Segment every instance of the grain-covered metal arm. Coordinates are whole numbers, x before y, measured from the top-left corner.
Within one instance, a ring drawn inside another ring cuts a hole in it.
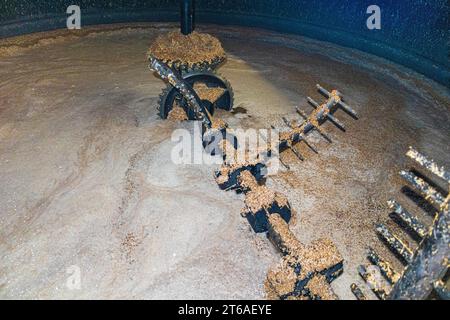
[[[389,230],[386,226],[382,224],[378,224],[376,227],[376,231],[380,236],[389,246],[392,250],[400,256],[408,263],[412,260],[413,253],[412,249],[395,235],[389,231]]]
[[[411,261],[401,277],[394,286],[388,298],[392,299],[411,300],[426,299],[430,294],[433,289],[433,284],[443,278],[449,267],[449,256],[450,252],[449,248],[450,238],[450,213],[448,209],[439,213],[435,221],[432,229],[428,237],[423,240]]]
[[[405,209],[397,202],[394,200],[389,200],[388,203],[390,209],[394,210],[393,212],[399,219],[419,236],[423,238],[427,235],[428,231],[428,228],[418,220],[416,216],[414,216]]]
[[[173,70],[166,64],[155,57],[150,57],[150,63],[149,68],[154,71],[163,79],[168,81],[171,85],[177,89],[187,102],[189,106],[195,113],[198,119],[202,121],[207,128],[211,128],[211,124],[212,125],[210,116],[208,112],[193,88],[177,74],[177,72]]]

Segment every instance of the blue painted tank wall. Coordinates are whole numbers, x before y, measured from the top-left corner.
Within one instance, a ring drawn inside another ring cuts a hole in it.
[[[196,0],[197,22],[203,22],[261,27],[274,30],[299,34],[355,48],[384,57],[413,69],[445,85],[450,87],[449,39],[450,35],[450,1],[446,0],[214,0]],[[136,21],[176,21],[178,17],[178,0],[17,0],[0,0],[0,37],[65,27],[66,9],[69,4],[79,4],[82,10],[82,24],[86,25],[91,24]],[[368,30],[366,26],[367,7],[372,4],[380,6],[382,13],[382,30]]]

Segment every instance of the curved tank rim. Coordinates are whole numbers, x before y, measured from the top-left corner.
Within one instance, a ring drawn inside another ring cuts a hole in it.
[[[292,19],[278,18],[269,16],[238,14],[220,14],[199,9],[196,18],[199,23],[211,23],[219,25],[254,27],[289,34],[299,35],[318,40],[332,43],[366,52],[386,59],[404,66],[422,74],[431,79],[445,86],[450,88],[450,68],[424,57],[400,48],[397,48],[385,43],[371,40],[349,32],[337,30],[333,31],[314,24],[309,24]],[[83,15],[82,20],[83,25],[89,26],[105,24],[149,22],[177,22],[179,18],[179,13],[173,10],[163,9],[165,10],[146,10],[121,12],[104,10],[100,12],[91,10]],[[67,15],[44,14],[30,17],[0,22],[0,39],[10,37],[65,28]]]

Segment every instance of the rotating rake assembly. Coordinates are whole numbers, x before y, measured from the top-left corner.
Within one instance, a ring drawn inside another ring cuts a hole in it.
[[[280,132],[280,137],[278,145],[271,146],[269,150],[265,150],[261,153],[257,155],[256,159],[236,165],[231,166],[225,162],[221,169],[216,172],[216,181],[223,190],[239,189],[238,177],[241,172],[246,170],[251,171],[259,183],[265,176],[265,160],[274,152],[280,153],[285,150],[289,149],[303,162],[304,158],[296,148],[297,144],[303,142],[317,154],[318,152],[314,147],[307,139],[308,134],[315,130],[330,143],[332,142],[331,137],[320,127],[323,123],[329,120],[344,132],[346,130],[344,124],[336,118],[334,114],[338,108],[342,109],[352,117],[358,119],[357,113],[348,105],[344,102],[342,94],[336,90],[328,91],[318,84],[316,86],[318,90],[327,100],[320,105],[308,96],[308,101],[314,108],[313,112],[308,115],[296,106],[296,112],[300,115],[303,120],[299,121],[289,122],[286,118],[282,118],[288,127],[288,131]],[[289,165],[283,162],[279,159],[282,165],[289,169]],[[277,129],[272,125],[272,129]]]
[[[334,244],[329,239],[318,239],[308,247],[299,242],[289,228],[290,221],[295,214],[286,197],[261,184],[266,175],[266,160],[275,151],[279,152],[289,149],[303,162],[304,158],[296,148],[296,144],[303,142],[316,153],[319,153],[307,140],[307,135],[315,130],[329,142],[333,142],[321,126],[327,119],[345,132],[345,127],[334,115],[335,110],[340,108],[357,120],[357,113],[343,101],[342,94],[336,90],[328,91],[317,84],[318,91],[327,98],[321,105],[308,97],[308,101],[315,109],[309,116],[297,107],[296,111],[304,121],[290,121],[283,119],[289,130],[281,132],[278,144],[269,146],[267,150],[257,153],[257,158],[239,163],[233,163],[229,154],[230,150],[234,152],[239,143],[232,143],[230,148],[222,146],[224,164],[215,174],[216,183],[224,190],[241,190],[245,196],[245,206],[242,213],[256,233],[266,232],[268,237],[283,255],[281,263],[268,272],[265,287],[269,299],[338,299],[329,285],[343,270],[343,259]],[[417,249],[413,250],[399,236],[394,234],[383,224],[377,225],[376,229],[379,236],[406,265],[405,269],[399,272],[386,260],[379,256],[375,250],[369,248],[368,257],[373,264],[369,266],[360,266],[359,273],[379,299],[425,299],[433,293],[444,300],[449,298],[448,284],[449,256],[449,194],[445,195],[413,171],[402,171],[401,176],[428,201],[436,207],[436,216],[432,226],[428,227],[394,200],[388,201],[396,220],[404,229],[414,233],[420,239]],[[172,110],[176,104],[182,107],[189,119],[202,120],[204,133],[219,133],[222,138],[227,130],[226,123],[213,117],[214,110],[218,105],[209,100],[203,98],[195,81],[189,81],[189,72],[183,68],[150,55],[150,69],[156,72],[160,77],[168,82],[171,102],[162,106],[168,110]],[[406,154],[424,168],[450,184],[450,174],[416,151],[412,149]],[[351,290],[360,301],[368,298],[357,284],[352,284]],[[289,165],[281,162],[289,171]],[[163,118],[169,116],[165,110]],[[223,98],[223,93],[215,102]],[[170,96],[164,92],[163,96]]]
[[[195,70],[181,74],[181,78],[189,84],[197,94],[202,101],[207,107],[210,114],[214,114],[216,109],[221,109],[229,111],[233,108],[233,92],[231,86],[228,81],[219,75],[215,74],[211,69],[207,70]],[[189,105],[182,95],[173,86],[169,85],[164,90],[159,97],[158,106],[159,114],[162,119],[167,119],[175,107],[181,107],[187,115],[187,119],[192,120],[199,120],[189,107]]]
[[[224,122],[219,119],[214,119],[208,107],[210,105],[200,98],[198,94],[188,82],[183,79],[179,73],[171,68],[165,63],[156,58],[152,57],[150,61],[149,69],[157,73],[162,79],[167,81],[169,85],[173,87],[186,103],[186,106],[195,119],[202,121],[204,132],[209,131],[223,131],[227,126]]]
[[[450,214],[449,209],[450,193],[441,190],[431,182],[426,181],[425,177],[413,170],[409,171],[401,171],[400,175],[433,209],[435,213],[433,225],[429,226],[425,225],[419,218],[412,214],[403,206],[395,200],[387,201],[392,212],[392,217],[405,231],[413,234],[414,238],[418,239],[418,245],[415,250],[403,241],[400,235],[392,233],[384,224],[378,224],[375,229],[380,238],[386,243],[389,248],[406,266],[401,272],[397,271],[387,260],[383,258],[371,247],[368,251],[368,259],[372,264],[368,266],[360,266],[358,272],[379,299],[386,300],[397,300],[450,299],[449,283],[450,235]],[[450,191],[450,175],[445,169],[415,150],[411,148],[406,155],[415,161],[422,168],[445,182]],[[363,300],[368,299],[361,289],[354,283],[351,288],[357,299]]]
[[[275,149],[293,148],[295,144],[302,141],[310,145],[306,140],[306,135],[313,130],[317,130],[330,141],[332,141],[320,127],[326,120],[330,120],[344,130],[344,126],[333,116],[334,111],[339,107],[343,108],[356,119],[356,112],[343,102],[341,94],[335,90],[329,92],[318,85],[318,90],[328,98],[321,106],[309,98],[309,102],[316,108],[308,117],[297,108],[297,112],[306,119],[297,126],[292,125],[288,132],[283,133],[278,144],[269,147],[265,150],[258,152],[255,159],[247,159],[242,163],[234,163],[236,148],[240,146],[239,141],[231,143],[225,139],[221,145],[224,164],[215,174],[215,179],[221,189],[229,190],[233,189],[242,191],[245,196],[244,202],[245,206],[241,213],[247,220],[256,233],[266,232],[268,237],[278,250],[282,253],[283,257],[280,263],[268,272],[265,287],[268,299],[296,300],[313,299],[324,299],[329,300],[338,298],[329,284],[343,272],[343,259],[337,248],[330,239],[317,239],[307,247],[299,241],[289,228],[289,223],[295,213],[285,196],[270,189],[261,183],[265,176],[266,160]],[[224,132],[230,130],[225,123],[213,118],[206,104],[198,95],[191,85],[181,77],[179,73],[163,62],[153,57],[150,61],[150,69],[154,71],[177,90],[197,119],[203,122],[204,134],[208,132],[219,133],[222,138]]]
[[[343,258],[334,243],[327,238],[317,239],[307,246],[300,242],[290,229],[289,225],[295,213],[286,197],[279,193],[271,190],[262,183],[266,166],[265,161],[275,149],[281,150],[289,148],[294,149],[296,143],[303,142],[312,148],[305,138],[310,131],[316,130],[330,142],[331,138],[319,127],[328,119],[345,131],[343,124],[332,115],[339,106],[356,119],[356,112],[342,101],[342,95],[336,90],[329,92],[317,84],[318,90],[328,99],[320,105],[310,98],[307,99],[316,109],[308,116],[297,107],[297,112],[305,119],[302,123],[295,125],[285,120],[289,127],[289,131],[282,133],[278,144],[258,153],[255,159],[247,160],[242,163],[235,163],[230,161],[230,151],[234,152],[234,146],[224,149],[225,162],[215,175],[216,181],[221,189],[242,191],[245,197],[244,202],[245,206],[241,213],[247,220],[255,233],[262,233],[266,232],[269,239],[283,256],[281,262],[269,270],[265,283],[265,288],[268,299],[293,300],[334,300],[338,298],[332,289],[330,283],[343,273]],[[297,151],[298,158],[304,159]]]
[[[217,73],[217,69],[226,61],[226,55],[219,40],[211,35],[194,31],[194,18],[195,14],[192,0],[180,1],[181,32],[175,31],[159,36],[149,49],[148,56],[149,61],[156,59],[168,66],[176,74],[178,79],[182,80],[194,90],[212,116],[217,108],[229,111],[233,108],[233,91],[229,82],[223,77]],[[159,97],[158,106],[159,114],[162,119],[173,118],[177,120],[199,120],[198,115],[193,111],[185,97],[169,82]]]
[[[229,134],[234,132],[221,120],[213,117],[215,108],[232,109],[232,96],[231,87],[224,82],[212,80],[211,66],[204,65],[198,73],[191,70],[184,64],[179,64],[159,58],[155,55],[149,55],[150,68],[169,84],[160,99],[160,113],[162,118],[167,118],[175,107],[182,107],[189,119],[201,120],[203,125],[203,137],[204,143],[212,137],[221,139],[219,145],[224,161],[220,170],[215,173],[215,179],[221,189],[229,190],[233,189],[242,191],[245,196],[244,207],[241,213],[247,220],[256,233],[266,232],[268,237],[283,256],[282,261],[268,272],[265,284],[268,299],[298,300],[309,299],[338,299],[329,284],[343,272],[343,259],[333,242],[328,239],[318,239],[308,246],[303,245],[290,230],[289,223],[295,213],[286,197],[282,194],[271,190],[261,182],[267,173],[266,161],[275,152],[289,148],[293,151],[296,143],[303,142],[315,150],[306,139],[307,133],[316,130],[330,142],[331,138],[319,127],[328,119],[345,131],[343,124],[333,116],[334,111],[340,107],[356,118],[356,114],[342,99],[342,95],[336,90],[329,92],[318,84],[317,89],[328,99],[320,105],[310,98],[308,100],[316,109],[308,116],[298,108],[297,111],[305,120],[297,125],[289,124],[289,131],[282,133],[278,144],[269,146],[266,150],[257,150],[255,159],[246,159],[241,163],[234,162],[236,148],[243,147],[235,136],[232,142],[227,140]],[[210,82],[216,81],[217,88],[225,89],[214,99],[206,100],[196,79],[206,80],[209,90],[213,87]],[[303,158],[297,151],[298,158]]]
[[[242,191],[245,197],[244,202],[245,206],[241,212],[242,217],[246,217],[254,232],[259,233],[266,232],[269,239],[281,253],[283,257],[280,263],[269,270],[265,283],[265,288],[268,299],[273,300],[277,299],[284,300],[334,300],[338,298],[329,284],[343,272],[343,259],[337,248],[331,240],[323,238],[314,240],[311,245],[306,246],[299,241],[289,227],[291,220],[295,214],[287,198],[282,194],[274,191],[258,181],[252,166],[248,164],[238,168],[234,166],[230,167],[233,176],[236,176],[236,184],[234,188]],[[253,165],[264,165],[255,161]],[[216,175],[216,181],[220,185],[219,181]]]
[[[351,107],[344,102],[342,94],[338,90],[333,90],[330,92],[318,84],[316,86],[319,92],[327,99],[324,103],[320,104],[315,101],[311,98],[307,97],[309,104],[314,107],[314,111],[309,116],[303,111],[296,106],[296,112],[305,120],[299,124],[295,124],[297,121],[292,122],[283,117],[283,121],[290,129],[289,131],[280,133],[280,144],[279,149],[280,153],[289,148],[299,160],[303,162],[304,158],[296,148],[295,145],[301,142],[305,143],[316,155],[319,152],[306,139],[308,132],[315,130],[326,140],[331,144],[332,140],[329,136],[321,127],[324,122],[328,120],[330,121],[340,129],[345,132],[346,130],[344,124],[334,116],[334,112],[339,108],[343,109],[347,113],[355,119],[358,119],[357,114]],[[291,168],[287,164],[281,161],[281,162],[288,170]]]

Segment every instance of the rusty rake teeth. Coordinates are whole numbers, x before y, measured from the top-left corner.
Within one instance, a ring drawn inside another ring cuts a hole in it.
[[[363,300],[367,300],[367,298],[360,288],[356,283],[352,283],[351,286],[352,293],[354,294],[357,299],[363,301]]]
[[[290,129],[294,128],[293,124],[289,121],[285,118],[287,117],[282,117],[283,122],[290,128],[292,128]]]
[[[315,128],[320,135],[326,140],[330,143],[332,143],[332,140],[330,136],[328,136],[328,134],[318,126],[315,126]]]
[[[335,124],[338,128],[345,132],[346,130],[345,126],[340,122],[337,118],[330,114],[328,114],[327,117],[331,122]]]
[[[314,153],[318,154],[319,152],[305,139],[303,141]]]
[[[425,197],[425,199],[435,205],[440,206],[444,204],[445,198],[433,187],[424,180],[413,173],[408,171],[401,171],[400,173],[401,177],[405,179],[409,183]]]
[[[311,98],[307,97],[308,102],[316,109],[308,116],[304,111],[297,107],[294,107],[296,111],[304,121],[289,121],[286,117],[282,117],[283,122],[289,129],[289,131],[285,132],[284,131],[280,137],[279,150],[280,152],[286,149],[290,149],[299,160],[303,161],[305,157],[294,147],[298,143],[303,142],[315,153],[319,153],[305,138],[310,131],[315,130],[326,140],[332,144],[332,140],[328,135],[321,127],[321,125],[324,121],[329,120],[344,132],[346,129],[343,123],[338,120],[332,113],[338,105],[349,112],[353,116],[356,118],[356,112],[347,105],[342,102],[342,96],[337,90],[333,90],[331,93],[327,91],[319,85],[316,85],[322,94],[326,95],[328,99],[322,104],[318,103]],[[289,165],[280,160],[281,164],[289,170],[290,169]],[[273,125],[270,128],[275,129]]]
[[[290,170],[290,168],[289,164],[285,163],[282,159],[283,158],[279,157],[279,162],[288,170]]]
[[[322,94],[326,97],[334,102],[341,107],[356,119],[358,117],[356,112],[349,106],[344,102],[342,100],[342,95],[339,91],[335,90],[334,89],[331,93],[329,92],[318,84],[316,86],[321,94]]]
[[[296,156],[300,161],[304,161],[305,160],[303,156],[296,150],[294,146],[291,146],[290,148],[291,150]]]
[[[323,118],[319,117],[315,117],[313,114],[312,116],[313,117],[311,120],[311,116],[307,116],[305,112],[297,107],[296,106],[296,110],[299,115],[306,120],[306,124],[302,125],[306,128],[302,131],[306,134],[310,131],[314,129],[324,138],[329,142],[331,143],[332,141],[330,137],[320,128],[320,123],[318,122]],[[303,137],[301,134],[298,136]],[[301,141],[301,139],[298,140]]]
[[[424,238],[428,232],[427,228],[414,216],[406,210],[398,203],[394,200],[389,200],[388,205],[391,210],[393,210],[393,214],[405,224],[408,228],[416,233],[420,238]]]
[[[312,145],[311,145],[303,134],[299,134],[297,138],[298,141],[301,142],[305,143],[306,146],[310,148],[313,152],[317,154],[319,153],[317,149]],[[307,119],[307,117],[305,113],[297,107],[296,108],[296,112],[300,114],[303,114],[306,119]]]
[[[304,161],[305,160],[304,158],[291,142],[289,142],[288,141],[287,146],[300,161]]]
[[[310,97],[307,97],[307,101],[315,108],[317,108],[321,106]]]
[[[450,231],[450,213],[448,209],[440,211],[436,217],[430,232],[428,236],[423,239],[415,253],[412,261],[403,272],[401,277],[394,286],[389,298],[392,299],[426,299],[434,289],[434,285],[436,281],[442,280],[449,269],[448,259],[449,255]],[[448,288],[446,293],[448,296]]]
[[[309,119],[308,118],[308,117],[305,112],[297,107],[295,107],[297,113],[305,120]]]
[[[448,299],[450,294],[443,280],[448,272],[450,266],[448,262],[450,251],[449,247],[450,239],[450,212],[448,206],[450,195],[444,196],[428,183],[413,173],[403,170],[400,175],[416,190],[422,194],[427,201],[439,207],[432,226],[426,226],[394,200],[387,201],[392,213],[402,227],[413,231],[421,238],[417,249],[413,250],[401,241],[399,237],[391,233],[382,223],[376,227],[377,232],[393,251],[407,263],[406,267],[399,273],[395,272],[388,262],[379,257],[374,250],[369,249],[368,258],[374,265],[392,285],[392,289],[386,290],[378,285],[362,265],[359,270],[361,275],[369,286],[377,295],[381,299],[427,299],[433,290],[443,299]],[[444,169],[415,150],[410,148],[407,155],[427,170],[448,182],[448,174]]]
[[[409,150],[406,155],[410,158],[414,160],[427,170],[431,172],[435,175],[443,179],[448,183],[450,184],[450,173],[446,171],[443,167],[438,166],[433,160],[429,160],[423,155],[411,147],[410,146]]]
[[[352,116],[357,119],[357,115],[355,111],[350,107],[342,101],[342,94],[336,90],[331,91],[331,93],[319,85],[316,85],[320,93],[327,97],[327,101],[321,105],[315,101],[311,97],[307,97],[307,101],[316,109],[309,118],[301,109],[296,108],[297,113],[304,118],[307,122],[305,128],[312,127],[318,130],[319,133],[327,140],[331,143],[331,139],[319,128],[320,123],[328,119],[340,129],[344,131],[346,130],[344,124],[337,119],[332,113],[335,107],[341,107],[348,113]]]
[[[396,283],[398,280],[400,276],[393,268],[390,263],[385,260],[378,255],[372,248],[369,248],[368,253],[368,257],[371,262],[378,267],[385,278],[392,284]]]
[[[386,226],[382,224],[378,224],[376,227],[376,231],[380,236],[389,246],[393,251],[401,257],[408,263],[412,261],[413,252],[403,241],[399,239],[399,237],[393,234],[388,230]]]
[[[328,113],[327,115],[326,113],[326,118],[327,118],[333,123],[340,129],[343,131],[346,131],[346,129],[343,123],[341,122],[335,117],[332,114]],[[307,97],[307,101],[315,108],[319,108],[321,106],[311,98],[309,97]]]
[[[370,271],[364,266],[362,265],[358,267],[358,271],[361,277],[362,277],[369,287],[380,299],[385,300],[388,296],[391,290],[391,288],[388,284],[383,281],[382,276],[379,271],[380,270],[372,267]]]

